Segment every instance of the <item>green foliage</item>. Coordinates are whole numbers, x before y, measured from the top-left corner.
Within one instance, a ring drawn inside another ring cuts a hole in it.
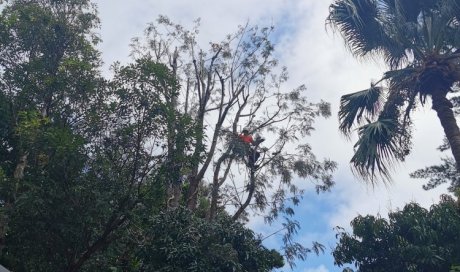
[[[460,218],[459,207],[455,200],[447,196],[443,196],[440,203],[432,205],[428,211],[415,203],[407,204],[402,210],[390,213],[388,219],[369,215],[356,217],[351,223],[353,234],[347,233],[343,228],[338,228],[338,244],[333,253],[337,265],[353,264],[361,271],[448,271],[451,266],[457,264],[460,260]]]
[[[223,216],[211,222],[197,217],[185,209],[181,208],[172,212],[162,213],[149,219],[149,228],[146,234],[147,240],[142,248],[141,253],[143,261],[143,269],[150,271],[269,271],[274,268],[282,267],[284,263],[282,256],[275,251],[266,249],[252,231],[247,229],[240,223],[233,222],[229,216]]]
[[[100,210],[91,208],[100,206],[93,201],[97,198],[97,191],[87,192],[96,188],[88,188],[88,184],[79,177],[85,157],[81,152],[82,148],[82,141],[66,130],[51,128],[42,133],[38,134],[39,138],[34,144],[34,149],[38,153],[29,155],[34,160],[30,160],[29,169],[18,189],[18,196],[12,207],[5,207],[9,213],[9,224],[10,228],[6,241],[7,247],[6,256],[18,262],[13,266],[19,271],[29,271],[34,269],[38,271],[55,270],[63,270],[71,260],[69,255],[83,250],[86,233],[80,230],[88,229],[89,222],[95,219],[89,215]],[[42,144],[47,147],[38,151],[38,147]],[[53,254],[44,254],[49,250],[53,250]]]
[[[456,167],[455,161],[451,158],[442,158],[442,164],[438,165],[430,166],[423,169],[420,169],[410,174],[411,178],[424,179],[428,179],[428,183],[422,186],[425,190],[429,190],[435,188],[440,185],[446,183],[450,183],[448,190],[453,193],[460,188],[460,176]]]
[[[100,76],[100,53],[94,48],[99,40],[93,30],[99,23],[94,7],[88,0],[52,1],[13,0],[6,3],[0,14],[0,157],[0,262],[13,271],[267,271],[283,266],[286,259],[292,265],[296,257],[302,259],[311,251],[318,253],[324,248],[316,242],[311,250],[294,241],[294,237],[300,225],[291,218],[303,192],[293,180],[297,177],[314,180],[318,191],[327,191],[334,184],[331,173],[337,167],[333,161],[318,161],[309,146],[299,140],[311,132],[317,116],[330,116],[330,106],[327,102],[311,103],[304,97],[305,85],[283,93],[280,86],[288,79],[284,68],[278,76],[271,73],[278,63],[272,56],[273,46],[269,38],[272,28],[243,28],[209,51],[211,60],[201,50],[193,51],[194,35],[161,16],[160,23],[176,29],[167,35],[168,41],[183,39],[185,43],[173,50],[172,43],[148,43],[152,46],[160,45],[166,54],[155,55],[146,50],[140,56],[134,47],[135,61],[126,65],[114,64],[112,80],[105,79]],[[229,164],[220,185],[201,184],[209,166],[219,156],[225,154],[221,138],[224,126],[234,126],[232,134],[237,135],[236,127],[249,109],[263,109],[264,100],[277,107],[273,114],[249,114],[251,120],[244,120],[260,131],[276,137],[273,147],[277,150],[262,159],[264,172],[250,179],[252,192],[245,205],[238,203],[238,216],[226,214],[223,204],[216,205],[217,199],[236,200],[228,188],[219,192],[219,187],[226,181],[232,161],[239,167],[240,160],[230,156],[221,161]],[[276,250],[270,250],[261,245],[261,239],[239,221],[250,213],[248,207],[267,212],[267,221],[272,222],[285,213],[285,260]],[[212,111],[219,112],[218,120],[211,138],[207,119]],[[298,144],[294,155],[282,148],[292,141]],[[196,59],[180,59],[180,54],[190,57],[186,52],[201,52]],[[153,25],[147,31],[154,41],[159,34]],[[267,194],[276,182],[280,189],[271,196]],[[190,207],[193,198],[197,199],[198,207]],[[199,191],[193,192],[193,185],[198,185]],[[226,82],[235,77],[236,82]]]

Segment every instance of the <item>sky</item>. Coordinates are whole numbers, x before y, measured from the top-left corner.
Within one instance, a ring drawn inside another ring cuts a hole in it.
[[[308,140],[318,158],[329,158],[337,162],[339,166],[334,175],[335,185],[330,192],[318,195],[314,191],[314,185],[310,187],[300,205],[296,210],[296,218],[302,225],[297,240],[309,245],[314,240],[326,245],[326,253],[319,256],[311,255],[304,261],[298,262],[293,271],[308,272],[323,272],[342,271],[342,268],[335,267],[330,252],[336,243],[334,227],[339,226],[349,229],[349,222],[358,215],[378,214],[385,218],[389,211],[394,211],[412,200],[427,208],[438,201],[440,195],[447,192],[446,185],[426,192],[422,188],[423,181],[409,178],[409,173],[421,168],[438,163],[443,155],[435,149],[442,143],[442,129],[429,104],[419,109],[413,116],[414,125],[413,150],[404,163],[397,166],[394,170],[392,184],[372,187],[355,178],[350,170],[349,161],[352,156],[354,140],[348,140],[339,133],[337,115],[340,95],[368,88],[371,81],[379,79],[386,67],[377,59],[356,60],[344,46],[343,39],[324,24],[332,0],[235,0],[231,1],[211,0],[96,0],[102,27],[98,31],[103,41],[98,47],[101,51],[105,70],[115,61],[123,63],[129,62],[129,45],[132,37],[141,37],[146,26],[162,15],[169,17],[173,22],[192,27],[194,19],[201,18],[200,41],[205,44],[211,41],[219,41],[224,39],[225,35],[236,31],[238,25],[243,25],[247,22],[253,25],[267,26],[275,25],[275,32],[273,38],[275,45],[275,53],[281,65],[288,67],[290,78],[286,87],[295,87],[305,83],[307,87],[307,95],[311,101],[318,102],[322,99],[332,104],[332,116],[328,119],[319,119],[315,125],[315,130]],[[249,226],[265,236],[274,230],[265,225],[262,220],[253,220]],[[267,246],[276,248],[279,244],[279,239],[276,235],[264,241]]]

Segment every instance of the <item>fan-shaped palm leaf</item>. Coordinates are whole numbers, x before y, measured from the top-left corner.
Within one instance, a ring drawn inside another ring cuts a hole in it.
[[[460,21],[460,2],[459,2],[456,0],[446,0],[448,3],[445,4],[451,7],[450,10],[452,14],[456,19],[457,23],[458,22]]]
[[[391,80],[394,84],[395,84],[402,85],[397,83],[400,82],[405,85],[409,84],[409,86],[413,86],[416,75],[417,69],[413,67],[409,66],[402,69],[392,70],[390,70],[384,73],[384,75],[383,79]],[[398,86],[394,85],[392,86],[396,87]]]
[[[351,51],[356,55],[363,56],[382,45],[383,28],[379,20],[379,10],[375,1],[371,0],[344,0],[342,1],[337,1],[330,6],[330,14],[326,20],[334,27],[337,28],[344,38]]]
[[[379,112],[381,104],[382,94],[382,88],[377,86],[372,85],[371,88],[354,93],[345,95],[341,97],[339,115],[340,125],[340,129],[345,135],[349,134],[352,127],[355,123],[361,123],[363,117],[372,118],[376,116]]]
[[[359,128],[359,139],[355,146],[355,153],[351,161],[355,173],[366,180],[372,183],[375,181],[378,174],[385,181],[391,181],[390,172],[391,168],[404,148],[401,144],[400,139],[401,136],[398,127],[398,123],[396,120],[388,119],[380,119],[375,122],[370,123]]]
[[[397,103],[399,107],[403,106],[405,100],[410,100],[406,108],[406,113],[413,109],[413,99],[418,92],[417,85],[417,76],[418,70],[410,66],[409,66],[402,69],[386,71],[382,80],[387,80],[388,84],[389,93],[394,93],[397,97],[398,101],[392,100],[391,103]],[[422,103],[425,101],[421,99]]]

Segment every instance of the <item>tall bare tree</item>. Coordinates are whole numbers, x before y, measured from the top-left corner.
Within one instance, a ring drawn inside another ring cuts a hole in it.
[[[209,43],[209,48],[205,51],[199,41],[198,20],[194,29],[188,30],[165,17],[161,17],[147,28],[145,39],[135,38],[132,45],[134,58],[147,58],[168,64],[178,80],[179,88],[172,102],[178,113],[191,119],[194,125],[193,149],[187,150],[178,146],[176,139],[182,133],[171,119],[167,149],[171,163],[170,198],[170,207],[174,208],[182,201],[191,210],[202,209],[212,221],[220,211],[233,211],[224,207],[234,206],[233,220],[244,220],[251,210],[265,212],[268,221],[273,220],[281,213],[294,214],[290,204],[297,205],[306,186],[299,180],[309,180],[314,182],[318,191],[327,191],[333,184],[331,173],[337,165],[330,160],[318,161],[305,139],[312,131],[315,117],[330,115],[329,103],[321,101],[314,103],[305,98],[306,87],[303,85],[290,90],[285,87],[288,77],[287,68],[278,66],[278,60],[273,56],[274,48],[271,38],[274,27],[261,28],[248,25],[240,26],[234,34],[227,35],[223,41]],[[243,128],[247,128],[252,135],[260,134],[267,139],[259,148],[261,155],[256,168],[248,164],[248,154],[240,151],[242,143],[238,136]],[[188,164],[182,163],[180,157],[189,157]],[[209,201],[209,205],[198,207],[202,200]],[[186,190],[183,200],[180,194],[182,190]]]

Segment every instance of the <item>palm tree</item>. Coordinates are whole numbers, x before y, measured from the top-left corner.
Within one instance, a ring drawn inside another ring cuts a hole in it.
[[[349,136],[352,130],[357,127],[359,138],[355,145],[355,153],[351,161],[354,172],[365,180],[373,183],[377,180],[391,181],[390,171],[395,162],[404,160],[411,148],[411,112],[419,105],[424,106],[427,96],[432,102],[432,109],[436,111],[452,150],[458,169],[460,165],[460,132],[452,110],[452,104],[446,96],[457,88],[460,80],[460,0],[337,0],[331,5],[327,23],[342,35],[348,48],[356,57],[382,56],[389,69],[379,81],[372,83],[368,89],[342,96],[339,109],[340,131]]]

